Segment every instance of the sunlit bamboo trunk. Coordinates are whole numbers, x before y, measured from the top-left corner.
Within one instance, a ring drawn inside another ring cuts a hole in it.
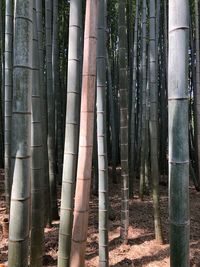
[[[14,36],[13,45],[14,49],[13,74],[13,91],[12,120],[12,149],[11,153],[12,159],[12,167],[13,181],[11,197],[10,217],[9,240],[8,265],[14,267],[24,267],[28,266],[29,239],[30,221],[30,193],[31,171],[31,153],[30,149],[31,139],[31,104],[32,82],[32,65],[33,31],[33,5],[32,1],[26,0],[15,1],[14,22]]]
[[[77,174],[77,179],[75,197],[74,220],[73,224],[71,258],[71,266],[76,267],[83,267],[84,265],[88,223],[88,215],[90,191],[92,161],[93,139],[94,113],[95,96],[96,76],[96,59],[97,37],[97,26],[98,4],[98,0],[87,0],[86,5],[85,25],[84,46],[82,85],[81,113],[80,120],[79,150]]]
[[[107,0],[99,0],[99,11],[98,24],[97,63],[97,129],[98,163],[98,171],[99,185],[98,189],[99,195],[99,267],[109,267],[108,250],[108,173],[107,150],[107,143],[106,112],[106,18]]]
[[[170,188],[169,203],[170,229],[170,266],[175,267],[179,266],[184,267],[189,267],[189,230],[190,226],[189,211],[189,162],[188,127],[189,126],[188,119],[188,59],[189,37],[189,6],[187,0],[169,0],[169,54],[168,77],[168,99],[169,121],[169,190]]]
[[[65,132],[65,137],[64,160],[62,182],[62,191],[61,198],[59,240],[58,267],[70,266],[70,258],[71,240],[73,221],[74,194],[75,192],[75,183],[77,170],[79,130],[80,118],[80,108],[81,86],[81,48],[80,44],[81,40],[82,16],[82,0],[71,0],[70,3],[69,37],[68,66],[67,93],[67,104]]]

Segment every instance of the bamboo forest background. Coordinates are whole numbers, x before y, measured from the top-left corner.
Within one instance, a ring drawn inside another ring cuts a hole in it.
[[[171,0],[167,1],[153,0],[44,0],[0,0],[0,102],[0,164],[2,180],[1,192],[1,210],[2,238],[8,249],[1,266],[20,267],[28,266],[37,267],[43,266],[45,229],[52,229],[57,221],[57,245],[55,266],[81,267],[85,265],[85,257],[92,205],[98,201],[98,227],[98,259],[94,265],[87,260],[88,266],[111,266],[109,235],[116,218],[119,218],[119,243],[125,246],[131,246],[130,225],[134,231],[134,206],[132,201],[138,200],[144,209],[140,211],[145,216],[145,203],[152,203],[150,220],[155,224],[153,237],[159,245],[170,243],[170,259],[166,265],[150,265],[176,267],[199,266],[200,256],[197,265],[191,265],[190,252],[190,216],[189,195],[191,191],[199,197],[200,185],[200,63],[199,0]],[[135,262],[133,253],[133,260],[120,263],[112,266],[150,266],[141,261]],[[163,232],[162,212],[164,208],[169,217],[167,230]],[[160,206],[160,198],[165,197],[169,204],[169,208]],[[119,204],[120,210],[113,209],[113,195],[118,194],[114,201]],[[9,239],[6,233],[6,225],[9,225]]]

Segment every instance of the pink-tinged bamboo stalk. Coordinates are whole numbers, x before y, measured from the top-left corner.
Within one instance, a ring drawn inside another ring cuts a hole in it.
[[[93,135],[94,113],[95,96],[96,76],[96,58],[97,36],[97,24],[98,4],[98,0],[87,0],[86,5],[85,25],[84,46],[83,71],[82,78],[82,94],[81,105],[79,150],[77,174],[77,179],[75,197],[74,220],[73,225],[71,255],[71,266],[76,267],[83,267],[84,265],[85,251],[87,235],[89,202],[91,178],[92,157],[93,143]]]

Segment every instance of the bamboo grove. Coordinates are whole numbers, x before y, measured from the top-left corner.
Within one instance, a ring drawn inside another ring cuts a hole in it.
[[[0,166],[4,171],[5,186],[4,194],[9,223],[8,267],[41,267],[44,250],[44,227],[51,227],[52,222],[59,219],[58,254],[57,267],[83,267],[85,263],[90,194],[98,195],[98,223],[99,267],[109,266],[109,218],[112,212],[109,196],[110,187],[120,183],[119,201],[121,208],[120,240],[127,245],[129,238],[129,201],[138,191],[141,202],[147,194],[152,196],[155,240],[163,244],[162,221],[159,198],[159,186],[161,182],[169,185],[170,255],[170,267],[189,267],[190,222],[189,209],[189,178],[198,192],[200,188],[200,57],[199,0],[171,0],[167,1],[153,0],[44,0],[1,0],[0,5],[0,51],[1,71],[0,82],[1,86],[0,99]],[[58,206],[59,189],[61,193],[61,202]]]

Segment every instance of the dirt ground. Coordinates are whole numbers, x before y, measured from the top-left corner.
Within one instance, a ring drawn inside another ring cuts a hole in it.
[[[168,190],[167,185],[160,185],[161,201],[161,210],[163,230],[164,240],[165,241],[163,245],[158,244],[154,239],[153,210],[151,197],[147,196],[145,197],[143,202],[139,201],[137,189],[134,198],[130,200],[130,218],[129,239],[127,245],[121,244],[119,236],[120,228],[120,185],[109,184],[109,190],[110,202],[116,218],[112,221],[109,221],[110,228],[109,237],[110,242],[109,249],[109,266],[112,267],[128,266],[141,267],[165,267],[170,266],[169,261],[169,244],[168,231],[169,227],[168,214]],[[200,267],[200,192],[197,192],[191,184],[190,189],[191,225],[190,241],[190,266],[195,267]],[[86,255],[86,266],[91,267],[98,267],[98,198],[92,195],[90,203],[90,215],[89,222],[88,239]],[[45,253],[43,261],[43,266],[56,266],[57,261],[58,239],[58,233],[59,221],[55,221],[51,229],[45,229]],[[2,235],[0,238],[0,263],[7,263],[8,243],[8,239],[2,238]],[[5,216],[5,206],[3,198],[1,196],[0,209],[0,223]],[[1,180],[0,189],[3,185],[2,174],[1,176]]]

